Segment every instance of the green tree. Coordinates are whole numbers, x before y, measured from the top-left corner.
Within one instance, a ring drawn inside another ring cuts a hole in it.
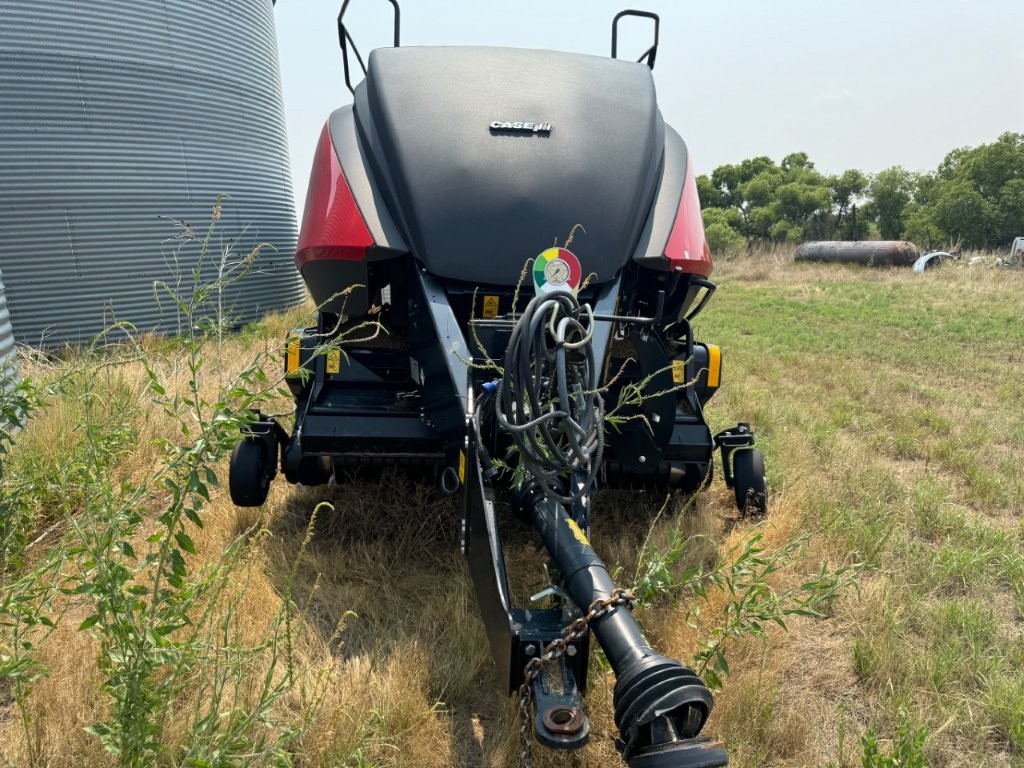
[[[723,254],[737,251],[745,246],[746,240],[738,230],[738,225],[741,223],[738,212],[733,209],[713,208],[704,208],[703,213],[706,240],[713,254]]]
[[[699,187],[709,200],[704,209],[714,208],[731,212],[728,218],[706,219],[706,227],[716,225],[716,237],[731,243],[736,239],[724,229],[725,225],[749,242],[759,241],[774,243],[798,241],[807,236],[830,238],[846,217],[856,198],[866,186],[866,179],[859,171],[849,171],[839,177],[828,177],[816,170],[806,153],[798,152],[786,156],[778,166],[768,157],[754,157],[736,165],[719,166]]]
[[[1005,248],[1013,237],[1024,230],[1024,134],[1004,133],[994,143],[973,148],[959,148],[948,153],[934,174],[922,177],[918,181],[913,201],[921,206],[903,217],[909,236],[934,238],[936,231],[948,242],[961,242],[964,246],[978,248]]]
[[[910,202],[904,208],[901,218],[902,236],[929,250],[945,246],[948,240],[947,236],[934,220],[933,209],[925,205],[915,202]]]
[[[843,226],[859,198],[864,194],[869,182],[868,178],[861,171],[854,169],[848,169],[838,176],[832,178],[829,183],[836,212],[835,228],[843,232]],[[851,235],[856,239],[857,233],[851,231]]]
[[[996,206],[996,227],[997,237],[1004,242],[1011,242],[1015,237],[1024,235],[1024,177],[1011,179],[1002,185]]]
[[[994,143],[970,149],[959,149],[949,153],[940,168],[940,177],[947,180],[966,179],[986,200],[998,197],[1005,183],[1013,179],[1024,178],[1024,134],[1004,133]]]
[[[943,184],[933,205],[933,221],[953,241],[960,241],[969,246],[980,247],[991,244],[991,235],[998,212],[992,202],[986,199],[968,178],[959,178]]]
[[[788,172],[800,169],[813,169],[814,167],[807,154],[803,152],[795,152],[784,157],[780,165],[783,170]]]
[[[901,239],[904,235],[904,221],[903,216],[906,206],[912,201],[916,180],[914,175],[900,166],[893,166],[874,175],[871,179],[867,192],[872,202],[872,208],[865,213],[869,216],[873,213],[878,226],[879,234],[883,239],[892,240]]]
[[[707,227],[721,248],[733,248],[739,236],[751,242],[783,243],[809,239],[861,239],[869,233],[872,223],[877,223],[878,234],[885,239],[909,238],[927,248],[959,242],[968,247],[1005,248],[1014,236],[1024,234],[1024,134],[1004,133],[993,144],[951,150],[933,173],[916,174],[896,165],[869,177],[854,168],[833,176],[820,173],[805,152],[789,153],[778,165],[764,155],[721,167],[697,180]],[[855,205],[859,211],[855,221],[853,215]]]
[[[834,224],[832,217],[832,192],[823,179],[819,178],[792,182],[781,185],[775,192],[777,198],[773,208],[777,221],[782,222],[789,226],[779,230],[789,233],[794,227],[802,229],[809,229],[815,237],[828,237]],[[784,239],[794,239],[788,236]]]
[[[698,175],[696,178],[696,184],[699,198],[702,209],[711,208],[722,208],[722,193],[713,183],[710,177],[705,175]]]
[[[742,208],[744,200],[740,190],[741,186],[761,174],[776,168],[774,162],[768,157],[761,156],[746,160],[738,165],[726,165],[718,167],[711,175],[711,181],[714,187],[719,190],[721,207],[731,207]]]

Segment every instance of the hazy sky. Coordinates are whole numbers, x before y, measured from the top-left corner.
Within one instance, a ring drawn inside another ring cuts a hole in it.
[[[805,151],[823,171],[837,172],[850,167],[873,172],[897,163],[913,170],[932,170],[951,148],[990,142],[1004,131],[1024,132],[1024,0],[797,0],[734,0],[702,3],[659,0],[536,0],[457,2],[402,1],[402,45],[479,44],[562,50],[609,55],[611,16],[626,6],[661,14],[661,41],[654,74],[663,117],[686,139],[699,173],[761,154],[778,160],[792,151]],[[329,111],[351,100],[343,79],[335,22],[341,0],[278,0],[276,10],[284,99],[300,217],[314,145]],[[385,0],[351,0],[352,32],[363,53],[391,41],[391,5]],[[647,27],[634,20],[619,46],[635,58],[646,47]]]

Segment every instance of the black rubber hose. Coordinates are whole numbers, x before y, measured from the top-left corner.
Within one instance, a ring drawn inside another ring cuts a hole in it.
[[[582,306],[570,292],[536,296],[528,305],[512,331],[505,357],[503,375],[496,394],[496,413],[501,426],[513,440],[521,466],[534,477],[546,496],[570,505],[593,488],[604,448],[603,422],[605,405],[598,391],[597,370],[590,343],[594,323],[590,307]],[[586,471],[586,482],[568,489],[566,481],[571,474],[581,469]]]

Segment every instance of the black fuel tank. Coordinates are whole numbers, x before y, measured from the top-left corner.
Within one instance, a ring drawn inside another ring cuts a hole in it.
[[[409,47],[377,49],[370,56],[366,80],[356,89],[355,110],[361,140],[374,175],[414,254],[437,276],[485,284],[514,284],[527,260],[555,242],[563,243],[574,225],[582,224],[587,233],[578,235],[572,247],[583,263],[584,273],[596,272],[598,283],[612,279],[631,256],[650,209],[662,164],[665,132],[650,71],[645,65],[584,55],[516,49],[473,47]],[[551,130],[535,130],[537,123],[547,124]]]

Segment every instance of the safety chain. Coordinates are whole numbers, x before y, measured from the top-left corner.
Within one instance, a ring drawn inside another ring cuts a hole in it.
[[[614,607],[622,605],[632,608],[636,596],[621,587],[616,587],[609,597],[595,600],[591,603],[586,614],[573,621],[568,627],[564,636],[551,641],[544,648],[541,654],[530,659],[524,667],[524,679],[519,691],[519,708],[521,716],[521,764],[523,768],[532,768],[533,718],[530,705],[533,697],[532,682],[539,674],[545,664],[565,654],[567,647],[583,637],[590,623],[610,613]]]

